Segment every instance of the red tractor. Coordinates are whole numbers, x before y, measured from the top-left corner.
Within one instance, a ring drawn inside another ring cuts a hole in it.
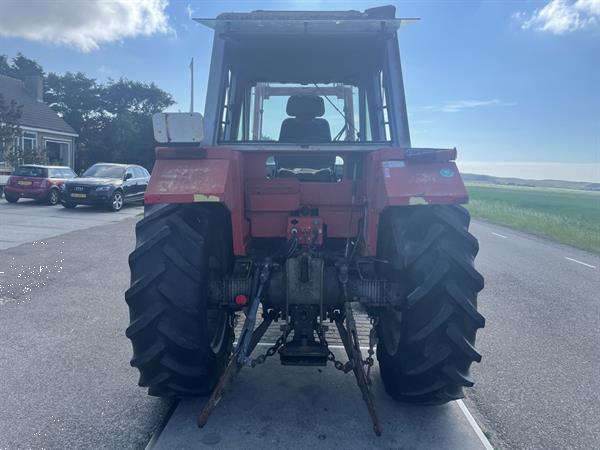
[[[154,396],[179,397],[214,394],[207,408],[215,405],[228,378],[243,366],[258,362],[249,356],[271,324],[278,321],[281,336],[267,354],[279,354],[282,365],[325,365],[332,360],[339,369],[354,372],[378,431],[368,375],[375,343],[379,369],[387,394],[399,401],[421,404],[440,404],[463,397],[463,388],[474,385],[469,373],[470,364],[482,358],[474,347],[476,331],[484,326],[484,318],[477,310],[476,299],[484,280],[473,266],[479,243],[468,231],[470,216],[462,206],[469,198],[455,163],[456,149],[411,148],[397,34],[404,19],[395,18],[395,7],[381,7],[364,11],[322,12],[261,11],[222,14],[215,19],[196,19],[215,30],[204,117],[199,114],[167,113],[155,116],[156,162],[145,197],[146,215],[136,226],[137,245],[130,256],[131,288],[125,293],[132,321],[126,332],[133,345],[132,365],[140,370],[139,384]],[[359,307],[372,322],[369,357],[362,358],[353,312]],[[328,324],[335,324],[350,360],[345,365],[335,359],[326,340]],[[244,326],[235,338],[235,317],[244,311]]]

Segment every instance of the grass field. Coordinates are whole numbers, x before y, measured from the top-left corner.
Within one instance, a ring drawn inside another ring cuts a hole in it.
[[[511,187],[477,184],[466,184],[470,195],[470,202],[467,206],[473,217],[528,232],[589,251],[600,254],[600,193],[562,189]]]

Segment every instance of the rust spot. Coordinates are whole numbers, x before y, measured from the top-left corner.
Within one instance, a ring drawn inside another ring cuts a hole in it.
[[[426,205],[430,203],[423,197],[421,196],[411,196],[409,199],[409,205]]]
[[[219,197],[215,195],[195,194],[194,195],[194,202],[220,202],[220,198]]]

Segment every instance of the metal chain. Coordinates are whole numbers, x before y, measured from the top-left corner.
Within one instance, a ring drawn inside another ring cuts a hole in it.
[[[364,364],[367,365],[367,370],[366,377],[370,387],[371,384],[370,371],[374,363],[373,354],[374,356],[374,348],[378,342],[378,338],[376,330],[376,326],[378,325],[378,318],[374,319],[370,318],[371,329],[369,335],[369,344],[368,357],[365,359]]]
[[[264,363],[268,357],[275,355],[277,351],[283,344],[287,336],[284,332],[276,341],[273,346],[269,347],[265,353],[252,360],[250,364],[252,368],[260,364]]]
[[[331,350],[328,350],[327,360],[333,363],[335,368],[343,372],[343,373],[347,373],[353,370],[353,365],[352,361],[347,361],[345,364],[337,360],[334,354]],[[322,345],[328,348],[328,344],[322,327],[317,327],[317,334]]]
[[[333,362],[335,368],[338,370],[342,371],[343,373],[347,373],[353,370],[354,366],[352,362],[353,361],[348,361],[344,364],[336,359],[334,353],[329,350],[328,356],[327,357],[328,361],[329,361]]]

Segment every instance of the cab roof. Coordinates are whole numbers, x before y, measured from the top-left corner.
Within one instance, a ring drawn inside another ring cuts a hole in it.
[[[268,11],[260,10],[244,13],[223,13],[213,19],[209,18],[195,18],[194,20],[221,33],[280,34],[315,33],[335,34],[374,33],[395,31],[402,25],[419,19],[411,18],[395,18],[395,6],[389,5],[368,9],[363,12],[354,10],[340,11]]]

